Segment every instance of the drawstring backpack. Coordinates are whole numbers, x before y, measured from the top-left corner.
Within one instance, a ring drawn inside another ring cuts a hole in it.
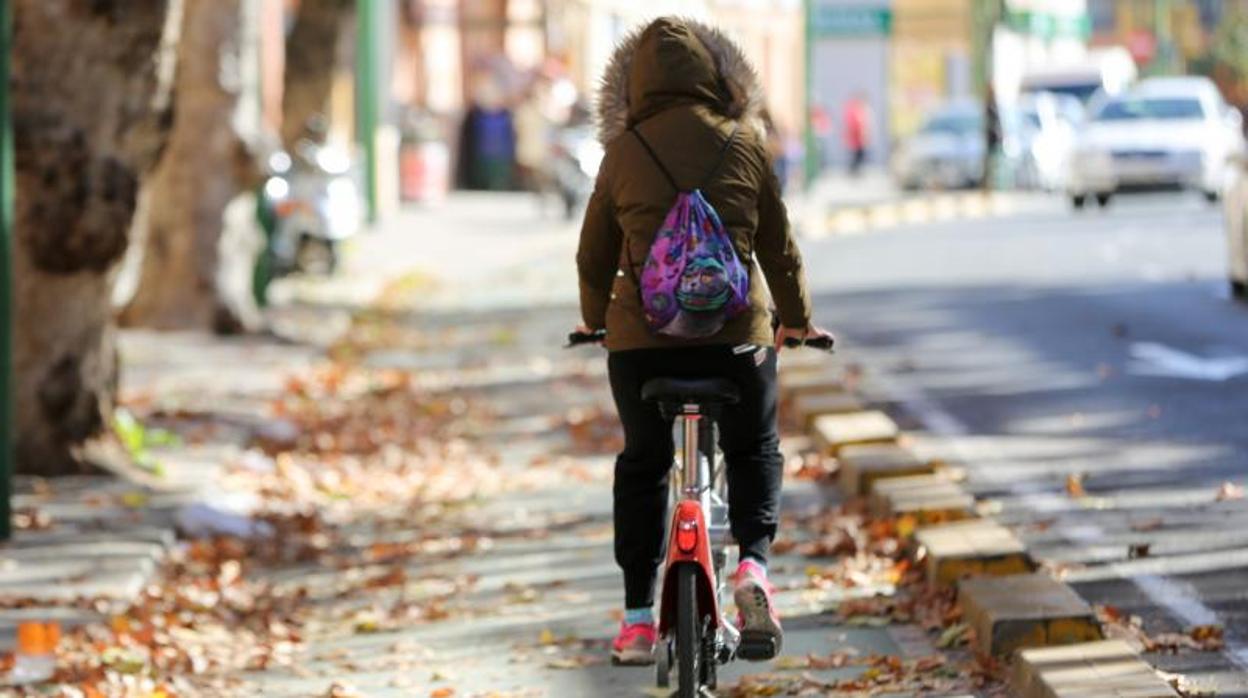
[[[730,320],[748,308],[749,277],[715,209],[706,199],[701,190],[717,172],[737,134],[738,125],[722,147],[715,165],[698,188],[687,190],[681,188],[655,152],[636,128],[630,129],[677,193],[676,199],[650,246],[639,280],[640,295],[646,321],[651,331],[661,335],[684,339],[706,338],[715,334]]]

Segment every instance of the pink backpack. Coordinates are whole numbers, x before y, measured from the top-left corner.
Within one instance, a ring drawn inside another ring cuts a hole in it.
[[[631,130],[678,194],[650,247],[639,279],[640,295],[648,327],[657,334],[686,339],[708,338],[720,331],[726,322],[748,308],[749,274],[737,253],[715,209],[705,198],[700,188],[683,190],[636,128]],[[703,185],[716,173],[736,135],[735,127]]]

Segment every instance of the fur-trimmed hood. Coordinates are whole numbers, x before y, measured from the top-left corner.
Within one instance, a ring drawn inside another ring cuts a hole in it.
[[[706,103],[727,116],[757,122],[763,107],[762,89],[756,72],[739,46],[718,29],[691,19],[664,17],[636,29],[622,40],[615,50],[601,81],[596,105],[599,142],[606,145],[633,125],[677,103]]]

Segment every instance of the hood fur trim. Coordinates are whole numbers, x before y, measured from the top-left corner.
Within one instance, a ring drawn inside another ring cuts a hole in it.
[[[750,120],[756,128],[761,128],[761,114],[764,104],[763,90],[756,71],[740,47],[719,29],[693,19],[679,18],[703,44],[711,55],[719,75],[723,77],[730,93],[730,99],[726,107],[727,117]],[[648,23],[632,29],[618,44],[605,70],[599,85],[596,106],[598,139],[604,146],[629,129],[629,77],[633,57],[642,35],[648,27]]]

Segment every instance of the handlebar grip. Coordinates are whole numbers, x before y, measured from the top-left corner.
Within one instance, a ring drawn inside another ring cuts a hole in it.
[[[801,340],[792,337],[784,339],[784,346],[790,348],[805,347],[830,352],[834,350],[835,340],[833,336],[819,336]]]
[[[596,330],[588,333],[582,332],[572,332],[567,337],[566,349],[582,345],[591,344],[599,344],[606,340],[606,330]]]

